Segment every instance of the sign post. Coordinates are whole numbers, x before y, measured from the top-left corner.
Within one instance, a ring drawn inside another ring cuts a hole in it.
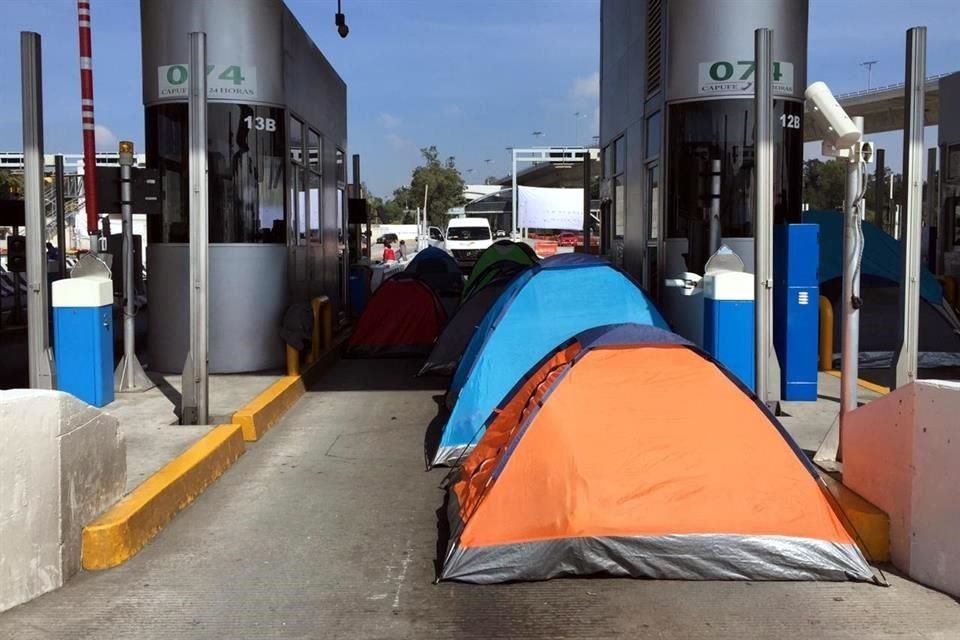
[[[756,120],[755,129],[755,210],[754,214],[755,288],[755,377],[756,393],[760,400],[769,406],[775,406],[779,401],[779,369],[773,342],[773,183],[773,64],[772,60],[773,42],[773,31],[765,28],[755,30],[755,56],[756,62],[754,106]]]
[[[899,297],[898,347],[893,365],[892,388],[898,388],[916,380],[918,371],[918,346],[922,212],[922,171],[924,140],[924,127],[926,55],[926,27],[915,27],[907,30],[903,160],[903,177],[905,186],[904,219],[900,241],[902,258]]]
[[[207,424],[209,420],[208,407],[209,394],[208,389],[208,228],[207,111],[206,60],[206,33],[192,31],[189,35],[190,61],[188,113],[189,177],[190,202],[189,209],[189,349],[182,376],[182,399],[181,422],[185,424]]]
[[[21,32],[21,66],[24,178],[25,236],[26,248],[28,364],[30,388],[51,389],[56,388],[52,352],[50,346],[46,251],[45,246],[45,226],[43,187],[44,179],[41,39],[39,33]],[[15,276],[13,285],[19,289],[19,281]]]

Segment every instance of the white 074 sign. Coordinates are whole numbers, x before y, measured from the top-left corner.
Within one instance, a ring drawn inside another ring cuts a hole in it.
[[[252,99],[257,97],[257,70],[254,66],[209,64],[207,68],[207,90],[208,98],[243,98]],[[158,66],[158,98],[163,99],[182,99],[188,97],[189,77],[189,66],[184,64]]]
[[[698,92],[702,95],[714,95],[752,93],[755,76],[755,62],[751,60],[718,60],[699,63],[699,75]],[[791,62],[775,61],[772,70],[773,90],[774,94],[793,94],[794,87],[793,66]]]

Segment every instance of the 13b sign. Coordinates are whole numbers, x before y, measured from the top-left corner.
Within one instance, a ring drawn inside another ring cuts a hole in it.
[[[257,98],[257,78],[256,67],[236,65],[216,65],[212,64],[207,66],[207,90],[208,98]],[[189,66],[184,64],[158,66],[158,95],[159,99],[183,99],[188,96],[189,78]]]
[[[751,60],[719,60],[699,63],[699,79],[698,90],[701,95],[714,95],[748,93],[753,93],[753,82],[755,78],[755,62]],[[791,62],[774,61],[773,66],[773,90],[775,94],[793,94],[793,66]]]

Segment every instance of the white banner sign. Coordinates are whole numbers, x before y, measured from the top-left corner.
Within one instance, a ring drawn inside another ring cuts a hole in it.
[[[699,91],[700,95],[737,94],[751,92],[755,78],[755,64],[753,60],[718,60],[709,62],[700,62],[699,67]],[[791,62],[775,61],[772,69],[773,91],[776,94],[792,95],[794,87],[793,66]]]
[[[583,188],[551,188],[518,186],[518,223],[520,227],[539,229],[581,230],[583,226]]]
[[[257,67],[234,65],[211,65],[207,65],[207,88],[208,98],[244,98],[253,99],[257,97]],[[158,66],[158,94],[160,99],[184,99],[188,97],[189,66],[185,64]]]

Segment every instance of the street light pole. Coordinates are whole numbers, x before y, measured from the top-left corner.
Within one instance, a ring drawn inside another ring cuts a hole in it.
[[[122,252],[124,303],[123,322],[123,337],[124,353],[114,375],[114,387],[116,392],[141,392],[155,386],[145,373],[135,353],[135,297],[134,284],[135,250],[132,226],[132,167],[134,156],[134,147],[132,142],[122,140],[119,145],[120,188],[123,243]]]

